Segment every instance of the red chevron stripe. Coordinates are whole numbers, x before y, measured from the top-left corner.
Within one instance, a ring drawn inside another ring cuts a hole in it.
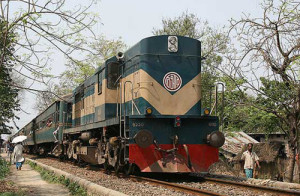
[[[156,150],[154,144],[147,148],[142,148],[135,144],[130,144],[129,149],[129,162],[138,165],[142,172],[205,172],[208,170],[209,166],[218,161],[218,149],[205,144],[186,144],[188,148],[192,165],[191,169],[188,166],[187,155],[182,145],[178,145],[178,150],[174,155],[170,153],[165,155],[161,152]],[[159,147],[166,150],[174,148],[172,144],[160,144]]]

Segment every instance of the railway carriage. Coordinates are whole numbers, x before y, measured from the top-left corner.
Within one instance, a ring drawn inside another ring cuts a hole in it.
[[[35,132],[33,132],[34,127],[32,126],[35,124],[35,120],[33,120],[30,122],[21,129],[21,131],[23,131],[25,136],[27,136],[27,138],[24,142],[25,150],[26,152],[31,153],[33,152],[34,146],[36,142],[35,141],[36,137],[35,139]]]
[[[68,96],[65,96],[63,100],[53,102],[46,110],[41,113],[19,131],[16,135],[26,135],[27,139],[23,143],[25,147],[25,151],[31,153],[37,153],[41,155],[46,155],[44,154],[52,153],[57,155],[61,155],[63,151],[63,129],[71,127],[71,103],[68,99]]]
[[[46,154],[50,152],[56,154],[58,153],[61,154],[63,150],[62,148],[63,138],[63,129],[71,127],[71,103],[66,101],[60,100],[61,101],[56,101],[50,105],[47,109],[36,117],[35,122],[35,126],[33,129],[35,136],[35,140],[37,148],[39,154]]]
[[[98,68],[94,74],[72,92],[72,107],[67,102],[65,107],[55,104],[51,106],[42,114],[36,118],[36,123],[42,128],[46,118],[59,111],[60,117],[51,116],[56,121],[52,126],[35,131],[36,144],[42,146],[46,144],[52,148],[59,149],[59,153],[69,158],[94,164],[102,164],[107,168],[115,168],[117,172],[123,169],[129,173],[133,168],[137,168],[142,172],[200,172],[207,171],[209,166],[218,160],[218,148],[224,144],[224,135],[218,131],[219,127],[218,117],[210,115],[209,109],[201,107],[201,43],[197,40],[185,37],[164,35],[145,38],[124,53],[120,53],[115,57],[106,60],[104,64]],[[63,112],[69,113],[71,109],[61,109],[72,108],[72,127],[66,126],[66,122],[61,117]],[[54,147],[53,133],[59,123],[63,123],[59,131],[59,143]]]

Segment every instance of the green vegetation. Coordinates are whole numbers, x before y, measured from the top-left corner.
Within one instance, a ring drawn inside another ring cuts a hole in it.
[[[9,166],[8,162],[7,162],[2,158],[0,156],[0,180],[4,179],[8,173],[9,171]]]
[[[300,59],[300,44],[299,40],[300,32],[300,5],[290,0],[274,1],[276,0],[265,0],[261,5],[261,16],[244,15],[238,20],[234,19],[230,20],[231,37],[235,38],[240,47],[236,54],[231,54],[228,64],[231,65],[232,73],[245,80],[242,85],[235,85],[239,90],[247,90],[244,95],[253,95],[251,99],[244,96],[244,104],[256,108],[259,114],[264,114],[262,120],[266,121],[265,134],[270,131],[268,124],[277,125],[276,129],[285,134],[288,141],[288,163],[286,167],[285,176],[287,181],[292,182],[294,175],[295,158],[300,149],[300,97],[299,69]]]
[[[0,193],[0,196],[25,196],[26,194],[22,192],[7,192],[3,193]]]
[[[65,185],[69,190],[72,195],[79,196],[87,196],[87,191],[75,182],[72,182],[68,179],[63,176],[56,176],[54,173],[44,169],[36,164],[32,162],[28,161],[28,163],[30,166],[41,174],[42,179],[50,183],[59,183]]]
[[[8,22],[0,18],[0,35],[4,34],[6,39],[2,39],[2,35],[0,42],[0,126],[2,125],[5,129],[12,128],[7,124],[11,120],[18,119],[14,112],[19,110],[19,100],[17,99],[19,90],[15,87],[15,83],[12,79],[12,68],[16,65],[16,61],[14,57],[15,46],[17,38],[16,39],[16,34],[12,32],[8,32],[7,28]]]
[[[124,52],[127,47],[125,43],[120,39],[108,39],[103,36],[98,36],[96,40],[86,44],[84,48],[90,48],[95,53],[92,55],[88,55],[86,59],[82,61],[71,59],[66,64],[66,69],[60,76],[59,83],[51,83],[47,85],[47,88],[42,91],[37,93],[37,100],[34,107],[40,112],[44,111],[52,102],[58,99],[56,98],[62,97],[67,94],[72,93],[72,90],[78,86],[95,73],[95,70],[105,62],[105,60],[114,56],[119,52]],[[82,40],[85,38],[77,38]]]
[[[7,181],[4,179],[7,175],[9,172],[9,168],[10,164],[4,160],[4,159],[0,157],[0,192],[0,196],[23,196],[27,195],[22,191],[18,190],[19,191],[15,191],[15,188],[13,186],[13,182]],[[9,191],[7,192],[1,192],[3,191]]]
[[[98,19],[97,14],[90,12],[90,8],[96,4],[98,0],[90,0],[81,2],[79,6],[75,4],[68,4],[64,1],[48,0],[46,1],[0,1],[0,92],[0,125],[7,129],[11,127],[8,122],[18,119],[15,112],[21,110],[18,96],[22,97],[21,92],[25,90],[33,92],[40,92],[40,88],[36,89],[32,87],[32,83],[48,86],[50,78],[52,79],[50,58],[53,51],[58,51],[71,61],[77,62],[78,53],[83,53],[88,54],[93,52],[83,44],[96,39],[93,30],[93,26],[97,23]],[[10,10],[13,6],[14,11]],[[86,36],[83,40],[82,35]]]

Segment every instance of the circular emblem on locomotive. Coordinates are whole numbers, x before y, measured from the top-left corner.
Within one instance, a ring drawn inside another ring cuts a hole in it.
[[[171,92],[173,92],[179,90],[182,84],[182,80],[179,74],[175,72],[169,72],[164,76],[163,80],[163,84],[166,89]]]

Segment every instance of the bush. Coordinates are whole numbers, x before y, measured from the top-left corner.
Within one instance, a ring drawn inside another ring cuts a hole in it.
[[[9,166],[8,162],[7,162],[2,158],[0,156],[0,179],[4,179],[9,171]]]

